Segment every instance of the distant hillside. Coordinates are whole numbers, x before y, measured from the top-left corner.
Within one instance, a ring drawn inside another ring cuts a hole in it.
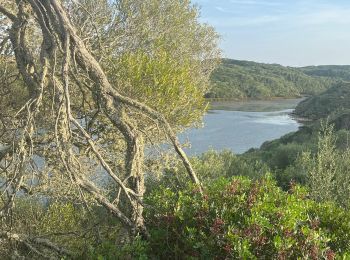
[[[303,67],[299,69],[301,71],[306,74],[310,76],[317,77],[327,77],[335,79],[341,79],[345,81],[350,81],[350,65],[324,65],[320,66],[313,66]]]
[[[211,77],[212,85],[211,92],[205,97],[212,98],[230,98],[237,99],[254,98],[259,99],[275,97],[295,97],[304,94],[314,94],[319,93],[327,89],[338,80],[336,77],[332,78],[324,77],[321,75],[314,76],[315,70],[304,68],[298,68],[286,67],[275,64],[266,64],[247,61],[243,61],[228,59],[223,59],[221,64],[214,72]],[[303,72],[309,73],[309,75]]]
[[[350,106],[350,83],[343,82],[335,85],[326,91],[318,95],[309,98],[300,103],[296,108],[294,113],[299,116],[308,118],[316,120],[330,116],[340,115],[349,114]]]

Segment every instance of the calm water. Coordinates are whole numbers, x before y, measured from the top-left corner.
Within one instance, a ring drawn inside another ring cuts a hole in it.
[[[296,105],[302,99],[296,99],[295,102],[287,101],[284,109],[276,111],[260,112],[244,111],[216,110],[211,110],[204,118],[204,127],[197,129],[191,129],[180,135],[180,140],[183,142],[190,141],[190,148],[184,149],[188,154],[193,155],[199,154],[211,149],[220,150],[229,149],[237,153],[242,153],[252,148],[258,148],[266,141],[276,139],[290,132],[296,131],[300,125],[289,115],[293,110]],[[281,101],[268,101],[265,106],[259,101],[260,111],[264,111],[267,105],[272,110],[281,108]],[[241,102],[240,110],[244,110],[244,106]],[[250,101],[247,105],[251,108],[252,105]],[[277,107],[273,105],[278,104]]]

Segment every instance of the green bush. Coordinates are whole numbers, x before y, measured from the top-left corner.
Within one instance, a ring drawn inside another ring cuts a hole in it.
[[[350,248],[350,215],[347,210],[345,210],[333,203],[325,203],[321,204],[315,204],[310,213],[310,216],[318,217],[318,223],[319,227],[327,236],[330,240],[328,244],[337,254],[342,255],[347,255],[348,258],[342,258],[345,259],[350,259],[350,254],[349,256]]]
[[[293,186],[289,192],[282,191],[268,175],[267,177],[257,181],[252,181],[244,177],[235,177],[231,179],[223,178],[213,181],[204,189],[206,194],[202,197],[196,188],[190,186],[185,190],[177,192],[165,187],[160,187],[152,192],[145,201],[149,205],[146,216],[151,235],[150,243],[151,251],[156,258],[192,259],[196,258],[205,259],[217,258],[222,259],[228,258],[249,259],[298,259],[318,259],[322,258],[333,259],[335,252],[342,256],[349,250],[347,235],[340,233],[344,226],[342,219],[349,220],[350,214],[340,208],[333,212],[334,216],[330,219],[327,213],[331,215],[332,204],[319,204],[307,198],[308,194],[304,189],[298,186]],[[350,227],[347,223],[345,231]],[[323,211],[326,207],[329,211]]]
[[[310,189],[310,195],[312,199],[323,202],[332,201],[343,207],[349,207],[350,199],[350,151],[348,148],[344,149],[337,149],[337,139],[338,135],[334,132],[334,126],[325,123],[321,123],[321,128],[318,137],[318,150],[316,154],[313,154],[309,152],[304,152],[292,167],[299,170],[299,172],[304,173],[307,178],[307,182],[306,182]]]
[[[203,181],[215,179],[221,177],[246,176],[254,179],[257,178],[263,177],[269,169],[264,163],[253,158],[246,158],[235,154],[230,151],[226,150],[221,152],[213,151],[209,151],[205,153],[198,157],[192,158],[192,163],[194,168]]]
[[[88,253],[87,259],[96,260],[94,259],[101,260],[105,260],[128,259],[133,259],[144,260],[148,259],[147,253],[148,247],[148,243],[140,238],[141,237],[136,237],[133,241],[122,246],[117,244],[112,241],[104,241],[99,245],[95,247],[91,247]]]

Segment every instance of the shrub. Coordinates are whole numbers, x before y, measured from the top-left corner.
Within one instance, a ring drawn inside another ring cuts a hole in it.
[[[326,202],[327,201],[336,201],[340,206],[349,207],[350,197],[350,151],[348,148],[344,150],[336,149],[337,135],[333,132],[334,126],[322,123],[320,132],[318,138],[318,152],[314,155],[308,152],[303,153],[299,162],[300,167],[307,172],[307,182],[310,189],[310,195],[314,200]]]
[[[151,235],[150,246],[155,258],[164,258],[187,259],[195,258],[206,259],[217,258],[222,259],[229,258],[252,259],[295,259],[300,258],[317,259],[322,258],[333,259],[335,253],[344,254],[349,248],[346,243],[347,236],[339,234],[343,224],[340,220],[346,216],[349,220],[349,214],[340,208],[334,213],[338,215],[330,220],[326,212],[331,213],[330,208],[325,212],[319,212],[326,206],[307,199],[308,194],[304,189],[298,186],[293,186],[289,192],[282,191],[269,176],[257,181],[252,181],[244,177],[235,177],[231,179],[223,178],[214,181],[204,189],[205,193],[202,198],[197,189],[190,186],[185,190],[177,192],[168,188],[160,187],[152,192],[145,201],[150,205],[147,211],[146,216]]]

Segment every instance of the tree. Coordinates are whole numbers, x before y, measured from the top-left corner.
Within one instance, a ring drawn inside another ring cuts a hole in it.
[[[321,121],[321,129],[318,138],[318,151],[316,155],[313,155],[309,152],[304,152],[301,157],[298,163],[305,172],[307,172],[308,182],[310,190],[310,195],[314,200],[326,202],[332,201],[336,202],[341,206],[346,208],[349,207],[350,183],[350,170],[349,166],[350,158],[350,151],[348,146],[343,150],[336,147],[337,135],[334,129],[334,125],[329,125],[328,121],[324,122]]]
[[[78,199],[86,204],[91,200],[95,200],[117,218],[132,235],[148,236],[143,217],[143,196],[145,189],[144,146],[153,141],[167,140],[172,144],[193,182],[200,187],[200,183],[176,136],[176,131],[197,121],[205,108],[203,96],[207,89],[209,74],[215,66],[218,53],[216,46],[217,35],[209,26],[198,24],[198,10],[187,1],[158,0],[136,1],[60,1],[19,0],[12,2],[0,2],[1,24],[1,46],[7,46],[1,53],[2,60],[16,65],[12,70],[20,75],[15,81],[0,86],[3,92],[10,84],[9,92],[18,96],[11,106],[6,107],[1,117],[0,156],[2,196],[2,237],[22,243],[29,249],[40,254],[39,245],[62,254],[69,254],[46,241],[39,241],[12,234],[11,213],[18,196],[36,194],[67,199]],[[109,197],[103,184],[94,180],[98,174],[111,181],[113,198]],[[5,74],[6,81],[12,77]],[[100,167],[103,171],[97,172]]]

